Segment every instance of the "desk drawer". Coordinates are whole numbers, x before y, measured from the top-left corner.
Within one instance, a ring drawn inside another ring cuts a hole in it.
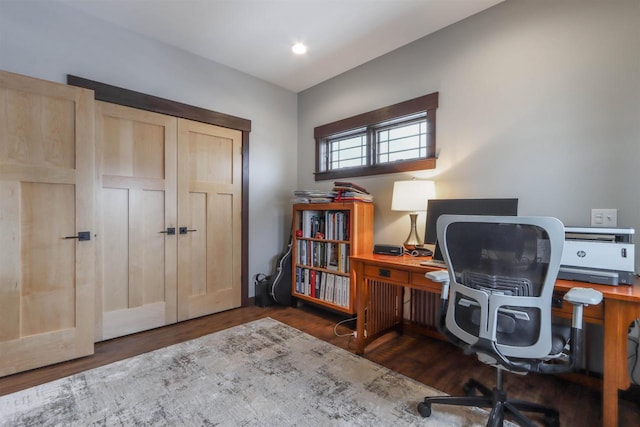
[[[441,293],[442,288],[442,284],[434,282],[429,279],[425,277],[425,272],[411,272],[411,279],[410,283],[414,288],[436,293]]]
[[[404,284],[409,283],[409,272],[401,270],[383,267],[367,265],[364,272],[366,277],[372,279],[377,279],[382,281],[393,282]]]
[[[553,297],[553,315],[566,318],[572,318],[573,310],[573,304],[563,300],[564,292],[554,292]],[[591,305],[585,308],[583,312],[583,317],[585,321],[598,323],[602,323],[604,316],[604,305],[605,301],[603,300],[599,305]]]

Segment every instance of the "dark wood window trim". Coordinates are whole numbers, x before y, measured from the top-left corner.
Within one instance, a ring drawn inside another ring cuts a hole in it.
[[[248,281],[249,218],[248,214],[249,202],[249,133],[251,129],[251,121],[246,119],[193,106],[98,82],[75,76],[67,75],[67,84],[94,90],[96,100],[187,119],[215,125],[241,131],[242,135],[242,198],[241,202],[242,208],[241,242],[242,246],[241,275],[241,306],[248,306],[250,302],[248,295]]]
[[[316,146],[315,181],[338,179],[357,176],[364,176],[429,169],[436,168],[435,148],[436,112],[438,105],[439,92],[430,94],[354,116],[314,128],[314,135]],[[430,151],[425,159],[370,166],[356,167],[330,171],[321,171],[321,151],[324,138],[354,129],[371,126],[400,117],[424,111],[426,111],[433,135],[433,144]]]

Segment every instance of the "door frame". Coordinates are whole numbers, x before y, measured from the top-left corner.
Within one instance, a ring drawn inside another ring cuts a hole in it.
[[[251,130],[251,121],[246,119],[154,96],[114,86],[72,75],[67,75],[67,84],[83,88],[94,90],[96,100],[112,103],[149,111],[192,120],[237,130],[242,132],[242,155],[241,238],[241,307],[249,306],[248,287],[248,228],[249,218],[248,214],[249,198],[249,134]]]

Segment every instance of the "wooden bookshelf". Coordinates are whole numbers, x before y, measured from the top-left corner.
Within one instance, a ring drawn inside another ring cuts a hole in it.
[[[348,314],[356,314],[356,293],[355,278],[350,267],[350,256],[371,253],[373,248],[373,204],[364,202],[336,202],[319,204],[293,204],[292,287],[292,294],[294,298]]]

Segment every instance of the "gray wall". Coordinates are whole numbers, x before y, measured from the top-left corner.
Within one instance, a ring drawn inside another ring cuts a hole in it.
[[[457,197],[519,197],[521,215],[555,215],[567,225],[589,225],[591,208],[618,208],[618,226],[633,227],[640,232],[640,169],[636,166],[640,155],[640,1],[554,1],[508,0],[503,3],[300,93],[298,99],[298,187],[330,189],[333,182],[315,182],[313,127],[433,92],[440,92],[440,106],[437,112],[437,169],[428,171],[351,179],[370,190],[376,198],[375,243],[401,243],[408,233],[409,221],[405,214],[390,211],[392,182],[413,177],[435,179],[438,198]],[[425,218],[419,218],[422,231]]]
[[[1,0],[0,5],[0,69],[62,83],[66,82],[66,75],[70,74],[252,120],[252,130],[250,134],[249,269],[250,295],[253,295],[253,277],[260,272],[271,272],[277,255],[282,252],[289,234],[290,220],[290,195],[296,184],[297,99],[296,94],[221,65],[154,41],[83,14],[68,6],[53,1],[13,1]]]

